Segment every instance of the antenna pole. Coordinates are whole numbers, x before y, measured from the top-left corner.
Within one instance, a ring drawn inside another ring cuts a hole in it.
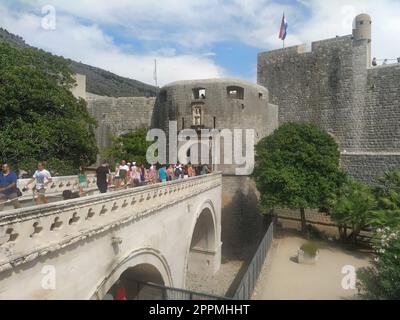
[[[155,63],[154,66],[154,72],[155,88],[156,94],[157,96],[158,85],[157,70],[157,59],[155,59],[154,62]]]

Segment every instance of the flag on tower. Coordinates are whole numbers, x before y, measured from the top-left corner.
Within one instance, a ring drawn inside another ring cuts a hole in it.
[[[283,15],[280,30],[279,35],[279,39],[280,39],[284,41],[286,39],[288,27],[288,24],[285,18],[285,14],[283,12]]]

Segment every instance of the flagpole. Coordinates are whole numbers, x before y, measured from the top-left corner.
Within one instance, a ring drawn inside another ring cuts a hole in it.
[[[155,86],[156,96],[157,94],[158,84],[157,69],[157,59],[155,59],[154,62],[154,74]]]

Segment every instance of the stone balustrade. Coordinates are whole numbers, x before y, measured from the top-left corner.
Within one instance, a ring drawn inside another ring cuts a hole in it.
[[[74,176],[70,176],[52,177],[52,183],[50,183],[46,192],[46,196],[57,196],[62,194],[66,190],[70,190],[73,192],[79,191],[79,186],[78,175]],[[28,182],[32,179],[18,179],[18,186],[22,193],[20,200],[33,199],[33,191],[34,183],[27,187]],[[88,184],[87,191],[93,190],[97,189],[96,180],[96,175],[87,175]]]
[[[101,194],[27,208],[0,212],[0,272],[8,270],[71,245],[81,240],[106,232],[123,224],[137,222],[151,215],[160,213],[161,209],[222,185],[222,177],[220,173],[215,173],[209,175],[180,180]],[[72,188],[74,176],[69,179],[54,179],[56,186],[53,190],[61,191],[69,180]],[[186,209],[190,212],[190,203]]]

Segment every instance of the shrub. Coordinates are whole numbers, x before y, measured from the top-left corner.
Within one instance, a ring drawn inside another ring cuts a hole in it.
[[[313,242],[310,242],[303,244],[300,249],[307,255],[311,257],[315,257],[317,255],[318,251],[318,246]]]
[[[379,229],[375,238],[374,247],[376,253],[376,257],[372,262],[372,266],[359,269],[357,272],[357,276],[358,280],[357,285],[362,298],[376,300],[396,300],[400,299],[400,229],[391,229],[387,227],[383,230]]]

